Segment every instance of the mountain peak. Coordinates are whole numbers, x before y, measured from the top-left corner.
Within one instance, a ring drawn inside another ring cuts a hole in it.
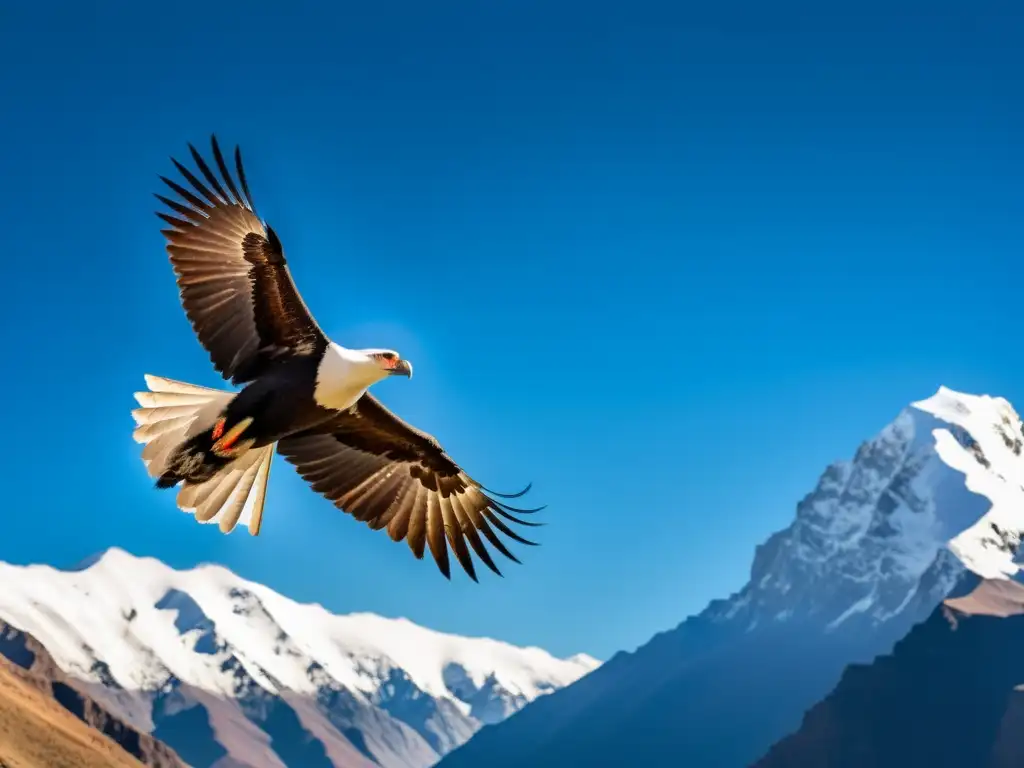
[[[922,576],[930,570],[949,540],[984,514],[986,502],[964,488],[963,479],[937,455],[931,434],[940,424],[930,412],[907,407],[872,438],[861,443],[851,459],[833,462],[821,475],[815,488],[798,503],[793,522],[756,548],[749,583],[729,600],[713,602],[706,615],[714,621],[741,621],[752,627],[765,622],[806,621],[834,632],[839,626],[884,622],[906,610],[915,598]],[[958,563],[941,558],[942,572],[934,574],[936,594],[949,588],[960,573]]]
[[[925,573],[931,572],[930,594],[943,595],[959,577],[961,564],[983,578],[1015,578],[1021,570],[1015,561],[1024,531],[1024,430],[1019,416],[1005,399],[965,394],[941,386],[935,395],[903,409],[892,422],[858,448],[852,460],[836,462],[826,468],[815,489],[798,504],[794,522],[757,548],[749,584],[736,596],[713,607],[712,613],[727,619],[748,614],[750,623],[799,617],[824,620],[831,630],[856,617],[876,622],[886,620],[906,609],[918,594]],[[941,554],[948,548],[955,560]]]

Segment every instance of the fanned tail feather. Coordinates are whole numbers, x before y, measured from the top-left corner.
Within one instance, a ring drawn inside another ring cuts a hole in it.
[[[189,384],[147,374],[145,378],[149,391],[135,393],[135,398],[141,407],[131,412],[137,425],[132,435],[137,442],[145,444],[141,458],[151,477],[158,477],[165,471],[167,462],[177,447],[186,440],[211,425],[221,411],[234,397],[233,393]]]
[[[230,533],[240,521],[246,525],[251,535],[258,535],[260,530],[274,446],[269,445],[261,448],[249,450],[208,480],[200,484],[183,483],[177,497],[177,505],[181,510],[194,514],[199,523],[217,523],[222,533]]]
[[[134,393],[140,407],[132,412],[137,425],[133,433],[134,440],[143,444],[142,458],[150,477],[160,478],[175,451],[182,443],[210,427],[234,396],[232,392],[203,387],[146,374],[145,379],[150,391]],[[260,529],[274,446],[270,445],[245,452],[203,483],[183,483],[177,495],[177,506],[184,511],[194,514],[200,523],[217,523],[223,533],[230,533],[241,520],[252,535],[257,535]]]

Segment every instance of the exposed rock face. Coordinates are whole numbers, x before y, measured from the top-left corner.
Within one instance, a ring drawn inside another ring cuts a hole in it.
[[[896,645],[892,654],[879,657],[870,665],[849,666],[835,690],[807,713],[801,730],[777,743],[755,768],[800,768],[811,765],[827,768],[905,768],[909,766],[968,766],[980,768],[1007,768],[1024,764],[1024,701],[1020,687],[1024,681],[1024,586],[1009,580],[983,580],[965,597],[950,599]]]
[[[594,767],[630,765],[747,768],[777,740],[799,727],[804,711],[834,688],[847,664],[871,661],[931,613],[965,571],[946,544],[979,521],[988,509],[988,501],[965,488],[963,475],[938,456],[932,431],[945,425],[921,409],[907,409],[877,436],[860,447],[851,461],[833,463],[824,471],[815,489],[797,504],[794,522],[756,548],[748,584],[727,599],[713,601],[703,612],[630,654],[621,653],[579,682],[538,701],[497,726],[486,728],[442,761],[442,768],[583,765]],[[1002,419],[987,413],[992,425]]]
[[[51,656],[34,637],[0,620],[0,653],[12,666],[20,672],[14,672],[18,679],[34,688],[42,694],[51,697],[65,709],[88,726],[107,737],[142,764],[159,768],[185,768],[175,752],[149,734],[138,730],[103,707],[60,670]]]

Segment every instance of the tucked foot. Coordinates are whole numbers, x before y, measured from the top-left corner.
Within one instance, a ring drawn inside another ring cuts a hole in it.
[[[253,445],[255,441],[251,439],[239,441],[239,439],[245,431],[254,421],[252,417],[246,417],[225,432],[225,419],[221,418],[214,426],[212,436],[215,441],[211,448],[212,453],[220,458],[233,459]]]

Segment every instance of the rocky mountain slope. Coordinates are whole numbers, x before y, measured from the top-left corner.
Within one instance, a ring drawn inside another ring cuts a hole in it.
[[[967,485],[992,501],[990,512],[952,541],[951,548],[969,569],[952,596],[897,644],[892,654],[879,657],[872,664],[848,667],[836,689],[808,712],[799,731],[776,744],[756,768],[796,768],[808,765],[836,768],[932,766],[970,766],[980,768],[1007,768],[1024,764],[1024,663],[1019,650],[1024,644],[1024,587],[1017,557],[1024,528],[1024,433],[1019,417],[1005,401],[942,393],[919,406],[948,420],[953,428],[936,432],[937,450],[946,462],[965,473]]]
[[[442,768],[585,765],[595,768],[626,765],[745,768],[762,756],[774,742],[799,727],[803,713],[836,685],[847,663],[865,663],[884,652],[933,610],[965,572],[954,551],[962,543],[960,555],[969,559],[978,547],[960,536],[968,530],[980,531],[994,519],[987,500],[967,489],[961,472],[938,453],[932,431],[943,426],[934,411],[908,407],[876,437],[861,445],[851,461],[838,462],[825,469],[815,489],[797,504],[794,522],[756,548],[748,584],[727,599],[713,601],[704,611],[631,653],[621,653],[574,685],[541,700],[497,726],[487,728],[441,762]],[[986,428],[1010,454],[1018,443],[1006,405],[985,412]],[[958,424],[942,434],[967,455],[973,442]],[[972,398],[943,390],[939,396],[963,407]]]
[[[966,596],[949,600],[896,645],[892,654],[879,657],[873,664],[849,666],[835,690],[808,712],[799,731],[778,742],[755,768],[803,768],[811,765],[823,768],[897,768],[932,767],[1010,768],[1024,764],[1024,693],[1024,663],[1018,650],[1024,645],[1024,586],[1008,580],[983,580]]]
[[[562,661],[537,648],[520,648],[492,640],[468,638],[434,632],[402,619],[387,619],[369,614],[333,615],[320,606],[299,604],[216,565],[178,572],[159,562],[114,549],[77,571],[0,564],[0,618],[38,638],[64,674],[109,710],[138,730],[171,745],[191,767],[273,768],[418,768],[435,764],[440,756],[467,740],[483,724],[498,722],[536,698],[568,684],[598,666],[584,654]]]
[[[144,765],[160,768],[183,768],[183,764],[169,748],[113,716],[65,677],[42,646],[30,636],[0,621],[0,764],[9,768],[139,768]]]

